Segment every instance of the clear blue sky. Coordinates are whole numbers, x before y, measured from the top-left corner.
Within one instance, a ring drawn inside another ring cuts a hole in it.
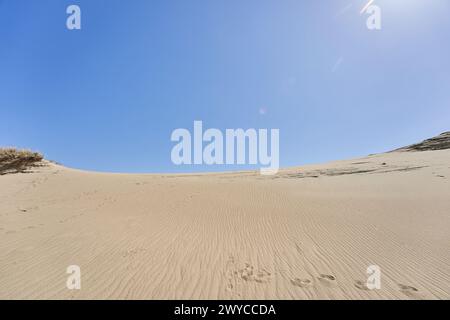
[[[177,128],[192,128],[193,120],[202,120],[205,127],[226,128],[280,128],[280,166],[290,166],[367,155],[412,143],[450,129],[450,2],[446,0],[375,0],[382,9],[382,31],[370,31],[365,27],[366,16],[358,13],[367,0],[132,0],[41,0],[0,0],[0,145],[24,147],[41,151],[49,158],[71,167],[93,170],[120,172],[173,172],[236,169],[227,167],[178,167],[172,164],[170,133]],[[78,4],[82,11],[82,31],[66,30],[66,6]]]

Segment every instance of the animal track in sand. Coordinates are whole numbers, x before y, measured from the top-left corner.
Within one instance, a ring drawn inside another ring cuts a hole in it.
[[[235,275],[236,275],[240,278],[245,281],[255,281],[259,283],[266,283],[270,281],[271,273],[267,271],[264,269],[259,269],[259,270],[255,272],[254,267],[248,263],[246,263],[244,268],[240,269],[237,271],[235,271]]]
[[[360,280],[356,280],[354,284],[356,288],[360,289],[361,290],[369,290],[369,288],[367,286],[366,282]]]
[[[328,287],[334,287],[337,285],[336,282],[336,277],[332,275],[324,274],[319,274],[321,275],[317,278],[320,282],[322,284]]]
[[[421,298],[419,294],[418,293],[419,290],[416,288],[412,286],[402,284],[398,284],[400,291],[401,292],[407,296],[411,298],[417,299]]]
[[[232,294],[241,297],[241,292],[242,286],[252,282],[260,284],[266,284],[270,282],[272,278],[272,273],[263,268],[256,269],[249,263],[245,263],[243,267],[239,268],[236,264],[234,256],[230,256],[227,264],[228,264],[227,268],[228,270],[226,274],[227,280],[226,290]]]
[[[295,286],[303,288],[311,287],[313,284],[314,283],[310,280],[308,279],[304,279],[296,278],[291,280],[291,283]]]
[[[232,291],[234,287],[232,283],[230,281],[227,285],[227,289],[228,291]]]
[[[271,273],[267,271],[264,269],[257,271],[255,278],[253,280],[259,283],[266,283],[270,281],[271,277]]]

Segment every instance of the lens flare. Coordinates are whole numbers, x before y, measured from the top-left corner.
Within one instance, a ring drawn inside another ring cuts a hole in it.
[[[360,12],[360,14],[362,14],[372,5],[375,0],[369,0],[369,2],[364,6]]]

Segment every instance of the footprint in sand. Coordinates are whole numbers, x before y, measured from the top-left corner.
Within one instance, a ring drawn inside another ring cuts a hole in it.
[[[327,287],[337,287],[336,280],[335,276],[326,274],[320,274],[320,275],[318,278],[318,279],[320,282],[322,284]]]
[[[249,285],[252,285],[252,283],[256,283],[258,285],[264,285],[268,283],[272,280],[272,274],[264,268],[256,268],[248,262],[244,264],[241,268],[238,268],[239,264],[234,256],[230,255],[227,261],[226,272],[225,270],[226,278],[226,291],[235,297],[240,298],[242,297],[242,290]]]
[[[411,286],[400,284],[398,284],[400,291],[401,292],[407,296],[414,299],[420,299],[421,297],[418,293],[419,290],[416,288]]]
[[[367,283],[365,281],[357,280],[356,280],[354,284],[356,288],[357,288],[361,290],[371,290],[367,287]]]
[[[244,269],[240,269],[239,272],[241,278],[246,281],[251,281],[254,275],[253,272],[254,267],[247,263],[246,263]]]
[[[270,282],[271,278],[271,273],[267,271],[267,270],[263,268],[256,271],[254,267],[248,263],[246,263],[244,268],[238,270],[233,272],[234,276],[247,282],[254,281],[258,283],[266,283]]]
[[[303,288],[311,287],[313,284],[311,280],[308,279],[304,279],[296,278],[291,280],[291,283],[295,286]]]
[[[266,269],[262,269],[257,272],[255,277],[254,280],[259,283],[266,283],[270,281],[271,273],[265,270]]]

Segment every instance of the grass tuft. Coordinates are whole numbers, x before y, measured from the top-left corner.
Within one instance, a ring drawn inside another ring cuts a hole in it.
[[[33,152],[28,150],[21,150],[14,148],[0,148],[0,175],[15,173],[24,172],[31,167],[37,166],[43,159],[43,155],[37,152]]]

